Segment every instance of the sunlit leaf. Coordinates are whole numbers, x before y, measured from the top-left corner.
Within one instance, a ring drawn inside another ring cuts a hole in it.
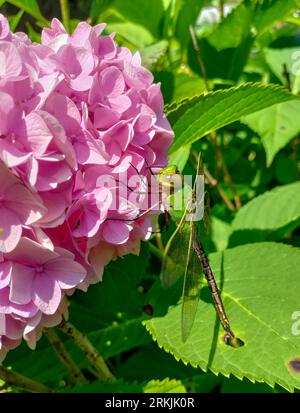
[[[299,307],[300,281],[295,272],[300,265],[300,250],[287,245],[268,242],[247,245],[226,250],[222,253],[215,253],[210,256],[211,264],[217,280],[222,287],[222,296],[234,333],[244,341],[245,345],[237,349],[226,345],[223,340],[224,333],[216,319],[216,314],[206,287],[201,289],[203,293],[192,332],[186,343],[182,344],[180,328],[180,303],[170,308],[166,316],[154,318],[143,323],[161,348],[174,355],[174,357],[206,371],[211,370],[216,374],[221,373],[226,376],[233,375],[241,379],[245,376],[252,381],[264,382],[273,387],[276,383],[290,391],[300,388],[300,379],[298,371],[293,369],[293,360],[299,359],[300,353],[299,337],[293,334],[293,324],[292,315]]]
[[[273,85],[255,84],[247,83],[237,87],[226,89],[174,103],[167,108],[168,117],[173,126],[175,134],[175,140],[170,150],[170,153],[176,152],[182,146],[189,145],[202,137],[219,128],[227,125],[245,116],[263,109],[278,103],[298,98],[279,86]]]

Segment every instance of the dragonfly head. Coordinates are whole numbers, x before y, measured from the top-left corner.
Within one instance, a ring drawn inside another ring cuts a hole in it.
[[[178,169],[177,165],[167,165],[167,166],[161,169],[159,173],[159,175],[169,175],[178,174],[180,173]]]
[[[182,185],[182,175],[179,171],[177,166],[175,165],[169,165],[162,169],[161,170],[157,176],[158,181],[161,183],[162,187],[163,187],[174,190],[180,188]]]

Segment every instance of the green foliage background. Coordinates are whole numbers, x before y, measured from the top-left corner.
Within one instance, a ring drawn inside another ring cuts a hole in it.
[[[204,240],[234,331],[246,342],[244,347],[236,349],[225,346],[207,287],[202,288],[201,301],[192,333],[185,345],[180,340],[180,298],[182,279],[168,291],[162,289],[159,280],[160,260],[155,237],[143,244],[141,256],[128,256],[110,264],[106,269],[103,282],[90,288],[88,293],[77,292],[71,300],[70,319],[91,341],[106,360],[117,379],[116,383],[104,383],[94,379],[82,354],[68,338],[61,337],[73,358],[89,380],[88,384],[71,388],[68,374],[46,339],[42,338],[34,352],[23,345],[9,354],[4,364],[18,372],[63,392],[275,392],[300,391],[300,374],[290,368],[290,361],[300,357],[300,335],[292,334],[293,313],[300,310],[300,131],[300,0],[251,0],[237,1],[179,0],[74,0],[65,1],[0,0],[0,12],[8,16],[13,30],[25,30],[33,41],[39,41],[41,28],[53,17],[62,17],[70,32],[81,19],[92,23],[107,22],[106,33],[117,32],[118,43],[141,52],[144,64],[151,69],[157,82],[161,82],[166,105],[166,112],[176,134],[175,142],[170,150],[170,162],[176,163],[182,172],[195,173],[195,154],[201,152],[210,178],[207,186],[211,200],[211,232]],[[172,225],[163,238],[164,245],[174,229]],[[211,19],[212,6],[219,17]],[[194,27],[194,43],[189,27]],[[22,391],[11,387],[9,391]]]

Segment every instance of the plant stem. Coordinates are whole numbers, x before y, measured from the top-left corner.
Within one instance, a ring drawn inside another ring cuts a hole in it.
[[[208,79],[207,77],[206,70],[202,56],[200,50],[199,44],[198,44],[194,28],[190,25],[189,28],[191,38],[194,50],[195,50],[196,55],[201,74],[203,78],[206,90],[208,92],[210,88],[209,87]]]
[[[227,195],[219,185],[218,180],[214,178],[208,169],[207,169],[205,165],[204,166],[204,175],[206,180],[211,187],[216,189],[224,203],[230,211],[234,211],[236,209],[235,208],[233,204]],[[197,153],[193,150],[192,149],[191,155],[194,157],[189,160],[194,164],[192,165],[197,165],[197,161],[198,157]]]
[[[63,343],[60,339],[58,335],[53,328],[43,329],[46,335],[48,340],[52,346],[61,362],[65,367],[71,374],[70,379],[71,384],[74,385],[83,384],[88,382],[84,375],[76,364],[71,357]]]
[[[283,66],[283,73],[282,73],[286,80],[286,86],[289,91],[291,91],[291,81],[290,74],[287,67],[286,63],[284,63]]]
[[[0,366],[0,377],[5,383],[22,389],[32,393],[53,393],[53,389],[52,389],[45,385],[13,371],[3,366]]]
[[[234,183],[230,174],[224,158],[222,152],[219,147],[217,143],[217,136],[216,131],[212,131],[214,132],[211,132],[211,139],[214,151],[223,171],[224,177],[224,179],[228,184],[231,190],[234,200],[236,209],[238,210],[242,207],[241,201],[236,189],[235,183]]]
[[[225,16],[224,15],[224,8],[225,0],[219,0],[219,5],[220,13],[221,21],[223,21]]]
[[[218,181],[213,177],[206,167],[204,167],[204,174],[206,179],[208,183],[211,187],[216,189],[220,196],[223,201],[227,207],[230,211],[234,211],[235,209],[235,207],[227,195],[219,185]]]
[[[163,258],[163,252],[158,248],[151,242],[148,242],[147,244],[151,253],[160,260],[164,259]]]
[[[226,178],[227,182],[230,187],[235,201],[236,209],[241,209],[241,203],[240,198],[236,190],[236,188],[225,162],[222,152],[218,146],[217,142],[217,138],[216,131],[212,131],[210,134],[213,148],[218,164],[218,160],[219,161],[224,173],[224,178]],[[201,74],[204,80],[205,85],[206,89],[206,93],[210,91],[206,70],[201,54],[200,48],[196,37],[194,28],[191,25],[189,28],[192,42],[198,62]]]
[[[294,79],[294,83],[292,89],[292,93],[296,95],[298,94],[300,86],[300,68],[299,68],[296,75]]]
[[[162,240],[161,233],[159,232],[157,233],[156,234],[156,240],[157,246],[162,253],[164,252],[164,246]]]
[[[91,364],[96,374],[97,378],[103,381],[115,381],[116,379],[110,371],[103,358],[85,335],[78,330],[70,323],[64,320],[59,326],[62,332],[69,336],[85,355]]]
[[[70,31],[70,11],[69,4],[68,0],[60,0],[60,6],[61,10],[62,20],[67,32],[69,33]]]

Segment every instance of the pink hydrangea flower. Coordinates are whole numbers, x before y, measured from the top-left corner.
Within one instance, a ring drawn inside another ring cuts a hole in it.
[[[22,231],[22,226],[33,224],[41,218],[46,211],[46,209],[39,196],[28,188],[2,164],[0,164],[0,253],[10,253],[17,247],[21,237]]]
[[[173,139],[173,132],[163,112],[163,101],[159,84],[154,84],[152,75],[142,64],[139,53],[132,54],[128,48],[117,46],[113,35],[103,35],[105,24],[92,27],[85,22],[79,23],[73,34],[69,35],[57,19],[52,20],[51,27],[43,30],[41,44],[32,43],[24,33],[12,33],[6,18],[0,14],[0,360],[24,338],[33,349],[43,327],[57,325],[67,310],[66,296],[72,294],[78,288],[86,291],[89,285],[101,280],[104,268],[111,260],[129,253],[138,254],[141,240],[145,240],[151,235],[157,213],[147,195],[151,169],[158,170],[167,164],[167,151]]]

